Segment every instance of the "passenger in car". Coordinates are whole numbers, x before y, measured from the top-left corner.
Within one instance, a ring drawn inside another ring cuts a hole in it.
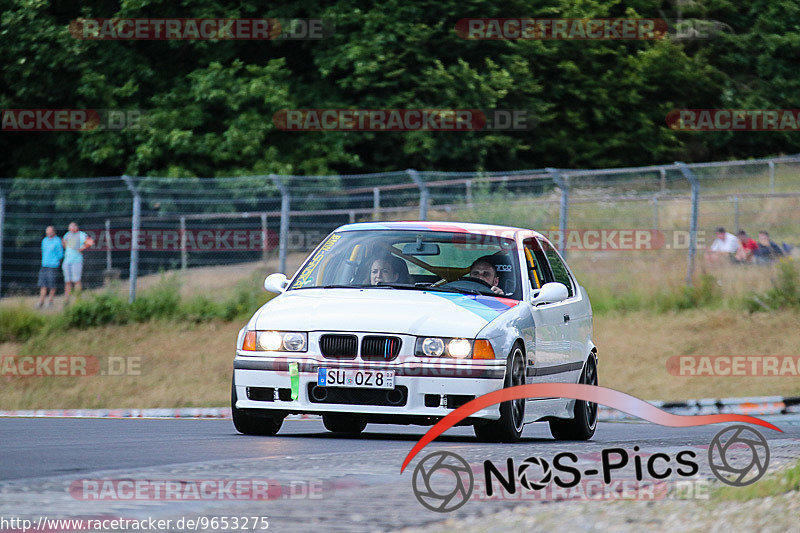
[[[485,257],[478,258],[471,266],[469,276],[474,278],[481,279],[491,286],[492,292],[499,295],[505,295],[504,291],[498,286],[500,281],[497,271],[494,265]]]

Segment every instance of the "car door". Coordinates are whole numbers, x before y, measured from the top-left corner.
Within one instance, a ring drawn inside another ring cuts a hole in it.
[[[555,312],[561,317],[560,327],[568,355],[565,376],[569,382],[578,382],[582,369],[583,363],[587,355],[586,345],[591,333],[591,313],[586,311],[587,306],[584,301],[579,287],[562,257],[548,241],[541,239],[540,244],[548,263],[551,277],[549,281],[554,281],[564,284],[568,290],[568,299],[550,305]]]
[[[534,351],[528,354],[528,364],[526,374],[526,383],[559,382],[574,382],[572,376],[571,357],[568,340],[565,335],[564,320],[565,306],[562,302],[534,305],[528,300],[524,302],[532,315],[533,323]],[[523,248],[531,291],[530,295],[535,295],[543,284],[553,280],[553,276],[543,248],[537,239],[531,238],[523,240]]]

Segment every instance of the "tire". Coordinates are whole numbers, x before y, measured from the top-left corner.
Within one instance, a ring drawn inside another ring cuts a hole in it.
[[[236,403],[237,399],[235,386],[232,382],[231,393],[231,408],[233,424],[237,431],[243,434],[248,435],[273,436],[277,434],[281,427],[285,416],[281,414],[277,415],[254,416],[241,409],[236,409]]]
[[[477,439],[483,442],[502,442],[511,443],[519,441],[524,427],[525,398],[500,403],[500,419],[481,423],[475,424],[474,429]],[[504,388],[525,384],[525,360],[522,350],[519,345],[515,345],[508,359]]]
[[[591,439],[596,429],[598,408],[596,403],[576,399],[572,419],[553,419],[549,421],[550,430],[553,437],[558,440],[574,440],[583,441]],[[581,384],[598,386],[597,366],[595,356],[593,355],[588,358],[580,379]]]
[[[325,414],[322,416],[324,426],[330,431],[334,433],[357,435],[363,432],[367,424],[364,420],[357,418],[352,415]]]

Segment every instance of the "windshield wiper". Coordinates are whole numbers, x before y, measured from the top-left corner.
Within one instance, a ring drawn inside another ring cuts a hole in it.
[[[357,284],[331,284],[327,285],[323,285],[311,287],[308,288],[357,288],[361,289],[366,288],[378,288],[382,287],[389,288],[395,288],[388,284],[375,285]]]
[[[458,288],[433,287],[431,284],[419,283],[413,284],[406,284],[386,282],[381,282],[377,285],[371,285],[367,284],[359,285],[335,284],[317,286],[308,288],[377,288],[398,289],[428,291],[434,291],[461,294],[481,295],[488,294],[494,295],[494,293],[485,293],[474,289]]]
[[[427,282],[417,282],[413,286],[405,284],[404,285],[394,284],[397,288],[404,288],[427,291],[435,291],[453,293],[463,293],[475,295],[479,295],[484,294],[479,291],[472,289],[441,287],[432,286],[434,284]]]

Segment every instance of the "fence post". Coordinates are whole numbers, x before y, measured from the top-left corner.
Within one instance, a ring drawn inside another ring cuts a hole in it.
[[[549,173],[554,182],[561,190],[559,225],[559,240],[558,247],[562,256],[566,258],[567,253],[565,248],[567,227],[568,213],[568,186],[566,180],[557,169],[551,168],[544,169]]]
[[[380,211],[381,207],[380,200],[380,189],[377,187],[373,187],[373,220],[380,220]]]
[[[473,206],[472,184],[472,180],[471,179],[467,179],[465,183],[466,193],[466,199],[467,207],[472,208]]]
[[[734,195],[733,199],[734,205],[734,226],[736,229],[736,233],[737,231],[737,234],[740,229],[739,220],[739,197]]]
[[[666,189],[666,169],[662,167],[659,169],[660,177],[660,188],[663,193]]]
[[[653,200],[653,229],[658,231],[659,227],[659,204],[658,197],[654,195]]]
[[[186,245],[187,244],[186,233],[186,220],[185,216],[180,216],[180,228],[181,250],[181,270],[186,270],[188,261]]]
[[[106,251],[106,270],[110,271],[112,267],[111,246],[112,241],[110,227],[111,227],[111,223],[110,219],[105,219],[105,227],[107,243],[108,243]]]
[[[270,178],[278,189],[281,195],[281,212],[280,225],[279,248],[279,271],[286,274],[286,267],[289,223],[290,205],[290,197],[288,188],[284,182],[283,177],[272,174],[270,174]]]
[[[427,215],[429,199],[429,192],[428,188],[420,177],[418,172],[413,169],[407,169],[406,171],[410,178],[417,186],[420,192],[419,203],[419,220],[427,220]]]
[[[138,239],[140,230],[141,208],[141,197],[130,176],[123,175],[122,179],[133,196],[131,231],[131,256],[129,272],[129,304],[135,300],[136,292],[136,286],[138,274],[138,264],[139,258]]]
[[[691,206],[690,235],[686,281],[686,285],[690,287],[693,285],[694,262],[696,253],[699,191],[699,183],[693,171],[683,162],[675,162],[675,164],[690,183],[691,187]]]
[[[775,164],[773,160],[770,160],[768,164],[769,166],[769,183],[770,193],[774,193],[775,171]]]
[[[5,195],[2,189],[0,187],[0,297],[2,297],[2,260],[3,252],[4,230],[6,199]]]
[[[262,244],[262,261],[266,262],[268,255],[268,234],[267,213],[265,212],[260,214],[261,222]]]

